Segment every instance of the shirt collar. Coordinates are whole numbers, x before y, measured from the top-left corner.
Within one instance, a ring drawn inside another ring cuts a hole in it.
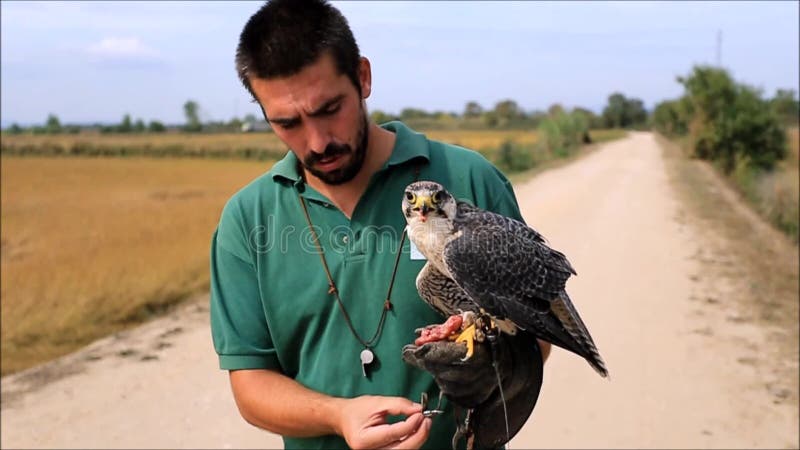
[[[391,155],[384,167],[396,166],[415,159],[423,159],[428,162],[430,158],[430,152],[428,140],[423,134],[415,132],[399,121],[391,121],[379,126],[385,129],[394,132],[396,136],[394,147]],[[298,160],[293,151],[289,151],[284,158],[277,162],[272,168],[272,173],[273,179],[282,178],[290,181],[296,184],[300,183],[302,179],[301,175],[298,171]]]

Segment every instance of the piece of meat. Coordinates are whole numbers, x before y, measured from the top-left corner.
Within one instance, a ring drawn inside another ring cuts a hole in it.
[[[440,325],[423,329],[419,337],[415,340],[414,344],[420,346],[426,343],[444,340],[449,338],[453,334],[459,331],[462,325],[462,317],[459,315],[455,315],[448,318],[446,322]]]

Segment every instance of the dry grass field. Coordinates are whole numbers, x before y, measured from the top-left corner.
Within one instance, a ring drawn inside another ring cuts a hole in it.
[[[278,159],[288,150],[273,133],[216,133],[210,134],[168,133],[116,134],[103,134],[95,132],[83,132],[76,134],[42,135],[24,134],[16,135],[2,134],[2,151],[4,155],[100,156],[210,157],[252,159]],[[536,143],[537,135],[536,131],[514,130],[428,130],[423,132],[428,138],[455,144],[478,151],[490,158],[505,140],[528,147]],[[622,130],[592,130],[590,133],[594,142],[601,142],[622,137],[626,133]]]
[[[92,132],[84,132],[76,134],[41,135],[24,134],[18,135],[4,135],[2,145],[4,154],[34,154],[79,156],[86,155],[127,156],[125,155],[210,156],[256,158],[265,156],[274,159],[285,153],[287,149],[273,133],[225,133],[203,134],[177,133],[105,134]],[[536,133],[531,131],[515,130],[433,130],[424,132],[429,138],[457,144],[468,148],[490,152],[506,140],[511,140],[521,144],[533,144],[536,140]]]
[[[286,153],[286,146],[272,133],[155,133],[103,134],[96,132],[82,132],[75,134],[39,135],[27,134],[12,135],[4,134],[2,140],[2,151],[4,155],[82,156],[142,156],[165,157],[207,157],[273,160]]]
[[[536,142],[536,133],[532,131],[518,130],[432,130],[423,132],[428,138],[458,145],[475,150],[490,149],[497,149],[505,140],[511,140],[521,144],[532,144]]]
[[[176,133],[172,132],[162,133],[118,133],[102,134],[98,132],[83,132],[75,134],[35,135],[31,134],[3,135],[4,145],[16,147],[28,146],[37,147],[49,145],[59,145],[65,148],[70,148],[80,143],[103,147],[148,147],[155,148],[159,147],[180,146],[192,149],[232,149],[248,147],[273,150],[285,150],[285,145],[272,133]]]
[[[161,311],[193,292],[207,288],[210,238],[224,203],[231,194],[270,167],[271,163],[251,161],[226,161],[202,159],[82,158],[32,158],[2,157],[2,269],[0,291],[2,303],[2,374],[14,372],[71,351],[99,337],[119,330]]]
[[[202,134],[176,133],[108,134],[92,132],[83,132],[76,134],[41,135],[24,134],[18,135],[3,135],[2,152],[6,155],[77,156],[145,156],[168,157],[205,157],[255,159],[277,159],[287,151],[286,146],[272,133],[224,133]],[[519,144],[533,144],[536,140],[536,133],[531,131],[513,130],[436,130],[424,132],[429,138],[457,144],[490,155],[503,141],[511,140]]]
[[[536,131],[514,130],[432,130],[423,132],[429,138],[459,145],[475,150],[484,150],[489,153],[498,148],[504,141],[509,140],[525,146],[535,144],[538,136]],[[589,130],[593,142],[603,142],[625,137],[626,131],[619,129],[604,129],[602,130]]]

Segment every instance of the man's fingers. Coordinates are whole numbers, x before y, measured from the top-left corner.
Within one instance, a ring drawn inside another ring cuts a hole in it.
[[[421,413],[414,413],[405,420],[388,425],[381,426],[381,428],[386,427],[381,432],[388,438],[383,442],[393,442],[402,440],[417,431],[424,418]]]
[[[413,402],[408,399],[400,397],[383,397],[381,407],[390,415],[398,415],[411,416],[411,415],[422,411],[422,406],[418,403]]]
[[[428,438],[432,422],[432,418],[424,418],[418,428],[404,439],[390,446],[391,448],[398,449],[418,449],[423,445]]]
[[[370,426],[362,430],[361,435],[357,444],[352,446],[367,448],[388,448],[395,445],[417,431],[424,418],[421,413],[415,413],[405,420],[391,424],[383,424]]]

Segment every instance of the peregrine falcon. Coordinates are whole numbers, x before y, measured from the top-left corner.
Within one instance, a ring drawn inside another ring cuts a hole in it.
[[[468,349],[472,349],[472,339],[481,339],[480,332],[475,336],[474,317],[483,317],[486,313],[501,332],[512,334],[521,330],[581,356],[604,378],[609,374],[587,328],[580,317],[565,289],[566,280],[576,272],[563,254],[549,247],[541,234],[519,221],[480,209],[465,202],[458,201],[439,184],[431,181],[420,181],[411,184],[405,190],[402,207],[408,226],[408,236],[428,261],[415,280],[421,297],[436,310],[445,316],[464,315],[466,331],[457,339],[467,341]]]

